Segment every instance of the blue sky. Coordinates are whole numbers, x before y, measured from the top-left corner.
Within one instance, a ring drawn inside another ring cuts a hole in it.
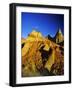
[[[37,29],[35,30],[41,32],[44,37],[48,35],[51,35],[49,36],[54,37],[56,33],[58,30],[58,28],[61,28],[63,35],[64,33],[64,15],[62,14],[51,14],[37,13],[30,13],[22,12],[21,15],[21,30],[22,30],[21,34],[23,38],[27,38],[28,34],[32,32],[33,28]]]

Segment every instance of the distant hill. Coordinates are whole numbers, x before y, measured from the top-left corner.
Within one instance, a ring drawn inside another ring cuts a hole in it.
[[[55,42],[55,39],[49,35],[47,35],[46,38],[54,42]]]
[[[61,31],[61,29],[59,29],[54,37],[49,36],[51,35],[46,36],[46,38],[62,46],[64,45],[64,37]]]

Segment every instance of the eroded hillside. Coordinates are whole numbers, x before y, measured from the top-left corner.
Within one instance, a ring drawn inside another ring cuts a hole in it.
[[[22,45],[21,49],[22,53],[21,56],[22,54],[22,77],[35,76],[43,76],[62,75],[64,74],[64,46],[62,46],[58,44],[47,38],[43,37],[41,33],[40,32],[32,31],[28,36],[26,39],[22,38]]]

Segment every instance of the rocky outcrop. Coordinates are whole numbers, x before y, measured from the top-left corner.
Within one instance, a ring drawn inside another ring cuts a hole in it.
[[[23,77],[36,76],[43,76],[58,75],[63,75],[64,73],[64,47],[59,45],[51,40],[48,39],[42,36],[43,35],[39,32],[33,31],[28,35],[29,36],[25,39],[20,40],[22,41],[22,49],[21,47],[22,51],[21,49],[22,53],[22,75]]]

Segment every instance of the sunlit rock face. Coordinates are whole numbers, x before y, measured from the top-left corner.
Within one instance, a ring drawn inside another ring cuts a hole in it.
[[[29,41],[42,41],[43,36],[42,35],[41,33],[34,30],[28,35],[28,36],[26,40]]]
[[[41,33],[36,31],[37,30],[33,30],[29,35],[29,36],[37,38],[42,38],[43,37]]]
[[[42,76],[48,76],[59,75],[63,75],[64,73],[64,46],[62,46],[58,44],[57,45],[58,41],[56,43],[51,40],[45,37],[43,37],[43,35],[41,33],[34,30],[28,35],[28,37],[26,39],[22,38],[21,43],[22,44],[21,47],[22,65],[22,77]],[[63,35],[59,36],[60,37],[63,37],[61,36]],[[56,37],[57,39],[58,37],[58,36]],[[61,34],[60,31],[59,33]],[[60,41],[62,41],[61,39]],[[63,40],[64,42],[64,39]]]

